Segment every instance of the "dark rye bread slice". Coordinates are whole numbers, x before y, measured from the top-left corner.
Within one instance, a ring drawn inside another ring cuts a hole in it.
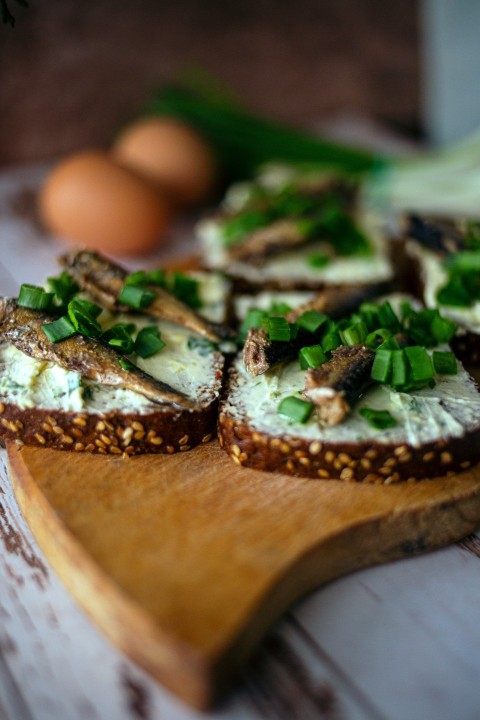
[[[183,408],[167,403],[155,403],[129,390],[104,386],[83,380],[70,392],[69,385],[72,375],[50,363],[39,363],[5,343],[0,343],[0,438],[25,444],[71,451],[118,455],[133,455],[145,453],[172,453],[186,451],[203,442],[208,442],[215,434],[218,404],[223,382],[224,356],[220,353],[205,349],[201,345],[188,349],[189,331],[166,323],[159,323],[168,346],[157,355],[168,350],[169,342],[172,347],[170,360],[177,363],[167,380],[174,378],[181,352],[185,351],[184,368],[180,369],[176,388],[198,403],[198,409]],[[150,359],[143,361],[143,370],[149,371]],[[178,338],[178,347],[173,347],[174,338]],[[187,377],[195,371],[197,379]]]
[[[480,456],[480,396],[474,382],[460,366],[458,375],[440,379],[435,388],[419,391],[414,395],[397,394],[398,407],[392,406],[389,391],[383,387],[367,392],[346,422],[333,427],[321,428],[313,416],[306,425],[296,424],[277,415],[277,407],[283,397],[299,393],[303,386],[303,373],[298,370],[298,362],[288,364],[265,376],[252,378],[246,373],[239,358],[231,368],[226,395],[221,403],[218,426],[220,443],[236,464],[259,470],[278,472],[300,477],[369,482],[380,484],[438,476],[465,469],[476,463]],[[373,430],[358,413],[360,406],[381,408],[389,407],[391,412],[401,422],[397,427],[387,430]]]

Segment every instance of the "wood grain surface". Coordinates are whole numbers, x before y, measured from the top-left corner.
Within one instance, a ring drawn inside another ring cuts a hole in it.
[[[8,452],[15,495],[38,543],[67,587],[113,641],[139,664],[186,701],[199,708],[207,708],[227,689],[268,628],[298,597],[329,580],[362,567],[429,550],[461,538],[480,525],[480,477],[475,470],[453,477],[389,486],[372,486],[339,482],[295,479],[237,468],[214,443],[188,453],[172,456],[144,456],[127,460],[11,446]]]

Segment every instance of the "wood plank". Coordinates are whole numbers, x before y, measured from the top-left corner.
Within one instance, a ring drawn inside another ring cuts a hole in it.
[[[437,547],[469,533],[480,524],[480,478],[474,470],[452,478],[381,487],[295,479],[235,467],[215,443],[188,453],[171,456],[143,456],[127,460],[88,455],[72,455],[56,451],[10,446],[9,454],[17,499],[39,543],[66,585],[119,647],[188,702],[198,707],[207,707],[227,687],[267,629],[295,599],[318,585],[358,568]]]

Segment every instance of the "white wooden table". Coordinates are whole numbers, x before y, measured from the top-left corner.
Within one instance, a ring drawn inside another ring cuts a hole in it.
[[[293,608],[275,628],[243,675],[237,691],[216,711],[203,717],[181,704],[108,642],[62,586],[36,544],[17,507],[10,485],[3,452],[0,461],[0,719],[17,720],[191,720],[202,717],[218,720],[296,719],[355,720],[479,720],[480,708],[480,537],[474,536],[441,551],[356,573],[318,590]],[[25,168],[0,174],[0,294],[16,294],[20,282],[37,282],[56,271],[54,259],[62,247],[41,233],[29,211],[33,192],[44,172],[44,168]],[[181,253],[192,246],[181,227],[177,234],[179,239],[169,254]],[[166,253],[158,254],[155,263],[167,259]],[[147,263],[143,260],[132,263],[132,268]]]

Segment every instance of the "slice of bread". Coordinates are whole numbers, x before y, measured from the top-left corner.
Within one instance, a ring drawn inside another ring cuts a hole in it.
[[[404,480],[437,476],[467,468],[478,460],[478,444],[480,440],[480,396],[474,382],[461,366],[457,375],[441,377],[435,387],[409,393],[398,393],[384,386],[377,386],[366,392],[347,420],[340,425],[321,427],[313,414],[306,424],[296,423],[279,415],[278,406],[284,397],[294,395],[301,398],[306,374],[295,361],[274,369],[262,376],[253,377],[248,374],[240,357],[231,367],[226,395],[220,406],[219,425],[220,443],[236,464],[250,468],[312,478],[334,478],[354,482],[391,483]],[[362,407],[388,410],[398,423],[395,427],[383,430],[373,429],[359,413]]]

